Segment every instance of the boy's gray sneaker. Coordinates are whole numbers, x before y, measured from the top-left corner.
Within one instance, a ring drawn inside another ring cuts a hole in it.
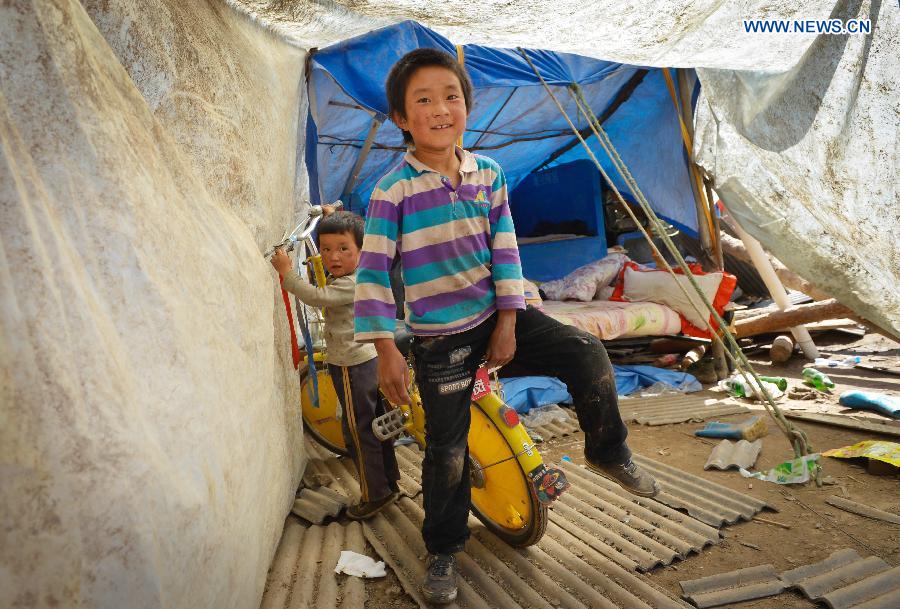
[[[641,468],[629,457],[625,463],[595,463],[585,455],[585,460],[589,469],[602,476],[618,484],[623,488],[633,494],[645,497],[654,497],[659,493],[660,488],[654,477]]]
[[[429,554],[426,563],[426,573],[421,590],[427,602],[437,604],[447,604],[453,602],[457,596],[457,589],[455,569],[455,559],[453,555],[447,554]]]

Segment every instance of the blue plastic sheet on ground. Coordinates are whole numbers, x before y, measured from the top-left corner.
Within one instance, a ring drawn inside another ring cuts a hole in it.
[[[516,377],[502,379],[504,398],[505,402],[519,413],[527,413],[530,409],[549,404],[572,403],[572,398],[564,383],[553,377],[536,376]]]
[[[530,376],[528,377],[514,377],[502,379],[504,398],[505,402],[519,413],[527,413],[530,409],[549,404],[572,404],[572,398],[565,384],[556,378],[543,376]],[[675,389],[686,393],[702,390],[702,386],[696,378],[690,374],[644,365],[613,365],[618,395],[628,395],[646,387],[659,383],[663,383]]]
[[[613,365],[617,390],[618,395],[628,395],[638,390],[660,382],[685,393],[698,391],[702,390],[702,386],[695,377],[687,373],[669,370],[646,365]]]

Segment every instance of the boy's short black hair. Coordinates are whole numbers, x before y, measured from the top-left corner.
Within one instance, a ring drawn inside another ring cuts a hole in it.
[[[432,48],[420,48],[407,53],[392,66],[386,81],[386,91],[389,117],[393,118],[395,111],[406,119],[405,96],[409,81],[415,71],[423,67],[434,66],[446,68],[457,76],[461,85],[467,113],[471,110],[473,86],[466,70],[453,56],[441,50]],[[408,131],[402,130],[404,142],[408,144],[413,143],[411,135]]]
[[[364,232],[364,221],[362,217],[355,213],[344,211],[337,211],[323,218],[318,225],[318,233],[320,236],[326,234],[339,234],[348,233],[352,234],[358,247],[362,249]]]

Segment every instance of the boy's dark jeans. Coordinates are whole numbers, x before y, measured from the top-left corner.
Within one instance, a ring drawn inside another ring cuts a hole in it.
[[[475,371],[484,358],[489,339],[498,320],[496,314],[478,326],[462,333],[430,338],[416,337],[413,344],[415,373],[426,416],[426,447],[422,470],[422,481],[425,516],[422,533],[429,554],[454,553],[462,550],[469,534],[467,523],[470,501],[470,479],[467,440],[470,421],[469,405]],[[557,377],[565,383],[572,395],[580,426],[586,435],[585,455],[595,462],[624,462],[631,456],[625,441],[628,432],[619,415],[613,370],[602,343],[594,337],[571,326],[565,325],[530,307],[517,313],[515,358],[503,369],[506,375],[536,375]]]

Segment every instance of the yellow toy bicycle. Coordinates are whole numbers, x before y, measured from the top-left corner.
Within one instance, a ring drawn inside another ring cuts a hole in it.
[[[512,546],[525,547],[537,543],[544,534],[548,520],[547,506],[569,485],[560,469],[547,467],[514,409],[507,405],[493,388],[486,369],[480,367],[475,379],[470,410],[471,422],[468,439],[470,465],[472,512],[489,530]],[[301,409],[305,428],[318,443],[336,454],[347,456],[341,424],[342,409],[324,361],[324,351],[313,349],[313,362],[309,362],[309,349],[303,359],[308,367],[301,367]],[[384,440],[406,434],[425,449],[425,414],[410,365],[410,404],[394,405],[385,400],[389,410],[373,422],[373,431],[379,439]],[[325,284],[325,274],[321,258],[311,236],[321,216],[321,208],[315,205],[304,228],[299,227],[277,246],[290,250],[298,241],[304,241],[308,255],[305,262],[308,278],[318,286]],[[404,330],[395,333],[396,344],[408,361],[412,335]],[[305,305],[297,302],[298,311]]]

